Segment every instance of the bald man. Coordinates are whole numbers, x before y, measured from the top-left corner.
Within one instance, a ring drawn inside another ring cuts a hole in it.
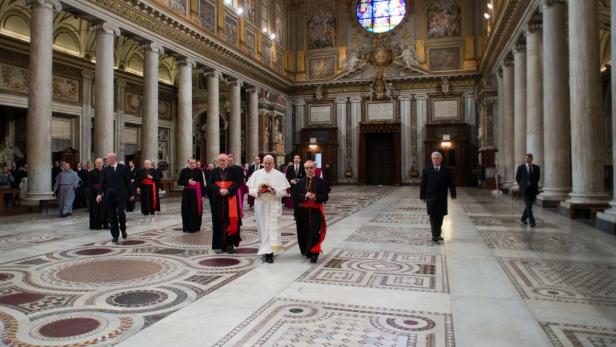
[[[213,230],[212,247],[215,250],[225,251],[230,254],[234,253],[234,247],[238,247],[241,240],[240,234],[241,218],[239,201],[237,193],[240,186],[244,183],[243,176],[238,171],[228,167],[228,156],[225,154],[220,154],[218,160],[218,167],[213,169],[207,180],[207,184],[206,188],[209,193],[212,215]]]
[[[127,239],[126,220],[126,205],[128,200],[135,198],[130,195],[131,189],[131,176],[128,168],[124,165],[117,162],[117,155],[114,153],[109,153],[106,158],[106,162],[108,166],[103,169],[101,184],[98,195],[96,199],[97,203],[104,203],[107,208],[110,224],[110,230],[112,237],[112,242],[117,244],[120,230],[123,239]]]

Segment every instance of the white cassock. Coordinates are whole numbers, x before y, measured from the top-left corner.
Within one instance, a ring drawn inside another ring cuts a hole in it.
[[[282,214],[281,198],[286,195],[286,191],[290,186],[284,174],[275,169],[271,169],[268,173],[265,169],[259,169],[252,174],[247,183],[249,190],[249,195],[255,197],[254,212],[258,232],[260,239],[260,247],[257,255],[262,255],[272,253],[278,254],[282,251],[282,247],[280,239],[280,232],[278,227],[279,219]],[[275,189],[275,194],[269,193],[258,195],[259,187],[263,184],[267,184]]]

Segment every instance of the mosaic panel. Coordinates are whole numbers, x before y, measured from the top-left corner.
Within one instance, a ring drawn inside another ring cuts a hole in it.
[[[353,242],[380,243],[389,243],[399,245],[409,245],[430,246],[434,246],[434,243],[431,239],[431,231],[429,227],[419,228],[399,228],[379,226],[363,226],[347,238],[346,241]]]
[[[616,346],[616,329],[581,325],[560,323],[539,322],[554,347],[609,347]]]
[[[616,263],[579,261],[523,258],[499,258],[498,261],[520,294],[524,299],[541,300],[559,302],[616,306]]]
[[[508,231],[487,231],[481,230],[479,232],[488,247],[494,249],[522,250],[539,251],[571,254],[576,253],[592,252],[595,255],[606,255],[610,254],[583,244],[578,240],[568,234],[548,232],[539,233],[535,233]]]
[[[503,227],[520,226],[521,224],[519,216],[477,216],[471,215],[469,217],[473,223],[478,227]],[[542,219],[536,217],[536,228],[557,228],[557,226],[553,224],[549,223]]]
[[[455,345],[452,318],[449,314],[358,306],[284,299],[274,299],[261,308],[218,342],[215,346],[358,346],[397,346],[418,347],[439,346],[450,347]]]
[[[382,213],[377,216],[373,217],[369,222],[373,223],[396,224],[409,224],[418,225],[416,224],[430,225],[430,220],[428,214],[412,214],[390,213]]]
[[[347,286],[366,287],[383,289],[417,291],[442,292],[449,292],[445,260],[444,256],[431,254],[399,252],[344,249],[338,249],[322,260],[318,266],[311,269],[302,275],[298,280],[302,282]]]

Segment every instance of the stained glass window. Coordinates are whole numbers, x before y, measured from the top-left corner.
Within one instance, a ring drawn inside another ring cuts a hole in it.
[[[406,0],[359,0],[356,7],[357,18],[361,26],[365,28],[368,31],[374,33],[382,33],[390,31],[396,27],[403,19],[406,13]]]

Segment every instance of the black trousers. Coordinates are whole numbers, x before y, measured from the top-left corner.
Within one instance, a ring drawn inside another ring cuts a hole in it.
[[[113,192],[108,192],[105,197],[108,213],[108,217],[110,224],[110,231],[113,238],[117,238],[119,235],[119,230],[125,233],[126,229],[126,208],[127,200],[126,196],[118,194]]]
[[[444,215],[438,214],[432,214],[434,215],[430,215],[430,219],[432,236],[433,238],[437,238],[441,236],[441,228],[443,223]]]
[[[534,196],[524,195],[523,197],[525,204],[525,209],[522,216],[522,221],[526,221],[528,218],[531,224],[535,224],[535,220],[532,208],[535,199]]]

